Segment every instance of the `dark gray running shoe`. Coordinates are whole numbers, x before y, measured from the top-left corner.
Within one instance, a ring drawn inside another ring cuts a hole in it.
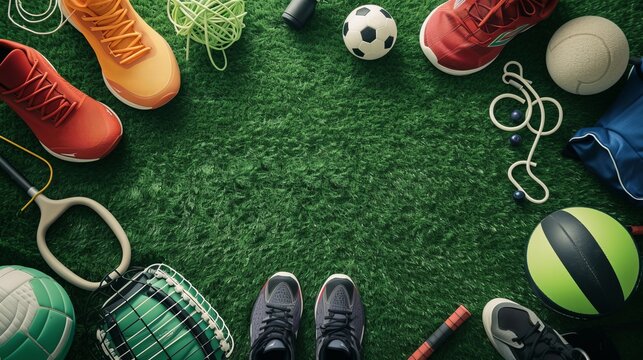
[[[483,311],[483,323],[486,333],[493,345],[503,358],[507,360],[589,360],[587,354],[582,350],[572,346],[556,331],[544,323],[530,310],[507,299],[498,298],[488,302]]]
[[[319,294],[315,308],[316,336],[316,360],[356,360],[361,359],[363,334],[365,324],[364,307],[358,290],[350,277],[340,274],[336,274],[329,277],[324,284]]]
[[[293,274],[285,272],[279,272],[270,277],[263,287],[255,303],[252,313],[252,320],[250,328],[250,341],[251,345],[250,360],[295,360],[294,344],[298,331],[303,308],[302,292],[298,280]]]

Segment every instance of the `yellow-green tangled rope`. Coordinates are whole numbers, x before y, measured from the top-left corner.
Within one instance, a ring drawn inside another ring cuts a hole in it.
[[[174,26],[177,34],[187,37],[186,52],[186,59],[189,59],[189,48],[191,40],[205,45],[208,51],[208,55],[213,66],[217,69],[223,71],[227,66],[227,58],[225,50],[240,38],[244,26],[243,19],[246,14],[244,0],[167,0],[167,15]],[[217,65],[212,55],[212,50],[221,51],[224,62],[222,67]]]

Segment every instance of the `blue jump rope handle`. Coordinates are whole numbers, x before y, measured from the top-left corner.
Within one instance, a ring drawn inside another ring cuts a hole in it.
[[[33,186],[5,159],[0,155],[0,167],[16,184],[26,192],[28,192]]]

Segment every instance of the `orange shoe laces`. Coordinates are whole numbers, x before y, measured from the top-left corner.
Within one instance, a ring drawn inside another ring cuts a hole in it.
[[[505,27],[515,20],[520,16],[531,16],[535,14],[539,8],[544,8],[546,1],[530,0],[499,0],[492,6],[483,4],[481,0],[474,3],[469,12],[470,16],[478,21],[478,28],[490,33],[499,28]],[[493,1],[486,1],[492,4]]]
[[[31,111],[39,110],[43,121],[53,121],[56,128],[64,122],[74,109],[78,106],[78,102],[70,102],[65,96],[60,93],[54,94],[58,84],[47,80],[48,72],[37,73],[36,69],[39,61],[35,60],[33,65],[24,83],[16,88],[2,92],[6,95],[17,93],[16,103],[20,103],[27,102],[26,110]],[[46,111],[50,104],[54,106],[50,111]],[[39,94],[43,94],[42,99],[36,99]],[[33,84],[32,91],[27,89]],[[54,104],[58,100],[58,107]]]
[[[107,43],[112,55],[117,58],[120,58],[119,63],[123,65],[128,64],[140,58],[152,50],[150,47],[144,45],[141,40],[143,35],[134,29],[135,20],[131,19],[128,15],[129,10],[122,7],[122,0],[70,0],[71,5],[77,10],[84,12],[89,15],[82,18],[85,21],[94,23],[96,26],[89,28],[93,31],[102,33],[101,43]]]

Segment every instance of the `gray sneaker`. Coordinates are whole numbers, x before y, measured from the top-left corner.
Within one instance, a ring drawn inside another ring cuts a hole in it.
[[[356,360],[361,359],[363,337],[365,324],[364,307],[358,290],[350,277],[340,274],[336,274],[329,277],[324,284],[319,294],[315,308],[316,336],[316,360]]]
[[[250,360],[295,360],[294,344],[298,331],[303,308],[302,292],[298,280],[293,274],[285,272],[279,272],[270,277],[263,287],[254,305],[250,330],[250,341],[251,347]]]
[[[505,360],[590,360],[583,350],[573,347],[556,331],[544,323],[530,310],[507,299],[499,298],[489,301],[483,311],[483,324],[487,335],[495,348]]]

